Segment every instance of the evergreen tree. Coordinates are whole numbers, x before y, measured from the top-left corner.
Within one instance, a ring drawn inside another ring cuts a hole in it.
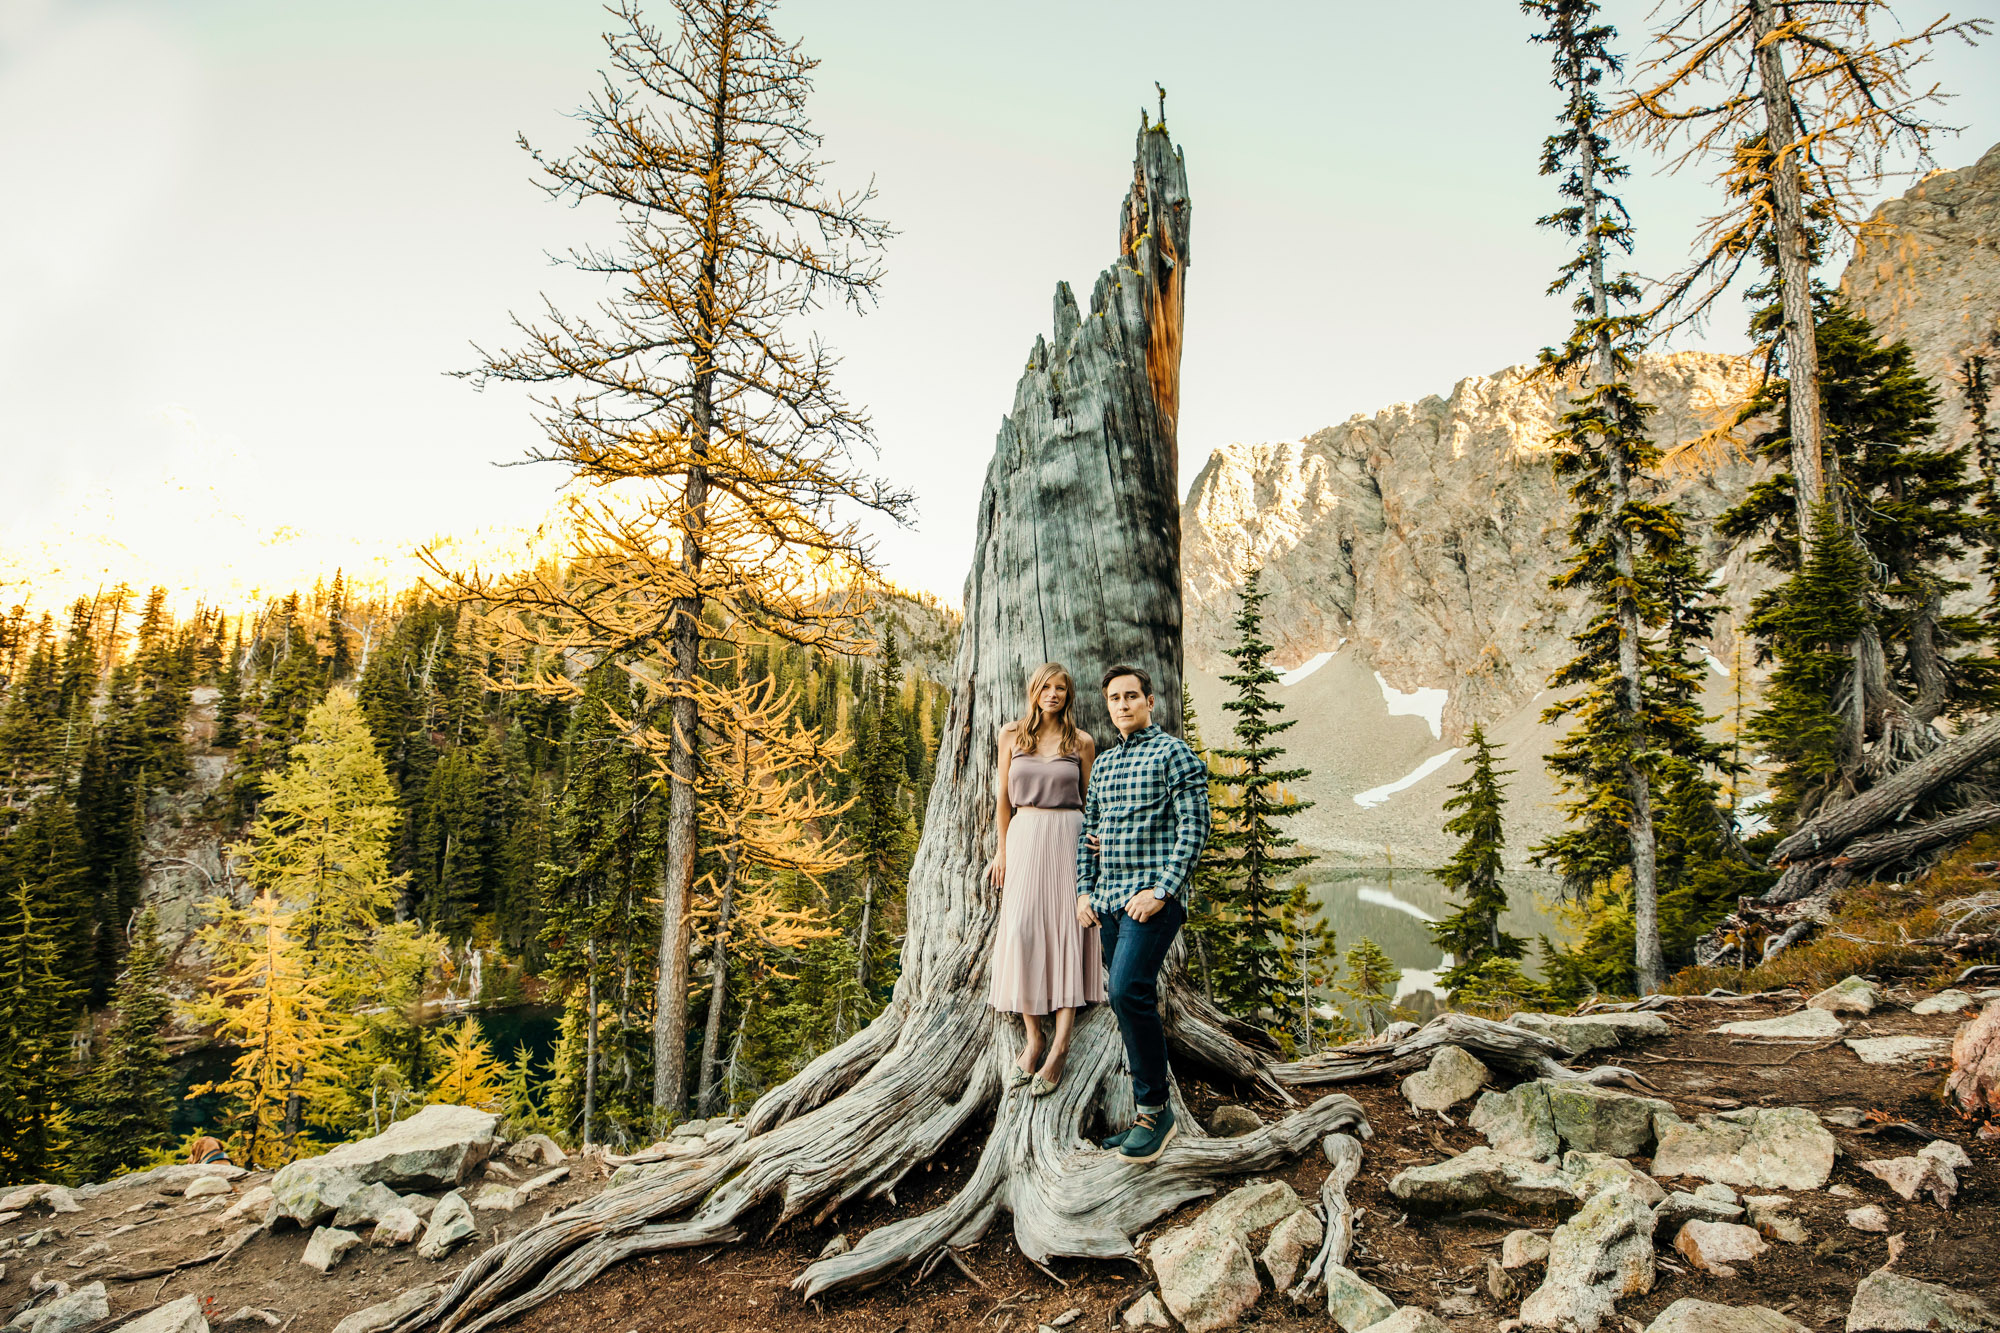
[[[1210,933],[1216,996],[1239,1014],[1282,1013],[1288,1000],[1281,979],[1283,943],[1277,935],[1278,917],[1288,894],[1279,879],[1310,864],[1311,856],[1289,851],[1298,842],[1277,824],[1309,807],[1285,789],[1309,776],[1309,769],[1279,767],[1285,750],[1272,739],[1295,724],[1293,719],[1275,720],[1282,708],[1266,693],[1279,679],[1269,660],[1274,648],[1261,638],[1260,570],[1246,571],[1236,624],[1240,639],[1229,652],[1238,669],[1222,678],[1236,693],[1222,707],[1236,716],[1231,728],[1236,745],[1213,750],[1226,763],[1212,781],[1226,793],[1221,818],[1211,834],[1210,845],[1218,850],[1216,893],[1223,923]]]
[[[74,1175],[85,1181],[99,1181],[146,1162],[171,1144],[173,1070],[165,1053],[164,1030],[172,1008],[164,987],[165,952],[157,936],[157,913],[150,906],[139,916],[115,999],[116,1019],[108,1035],[105,1050],[84,1080],[72,1114]]]
[[[1183,929],[1190,939],[1194,968],[1206,997],[1212,1004],[1216,998],[1213,959],[1217,937],[1230,929],[1216,907],[1222,900],[1230,853],[1206,843],[1190,880],[1187,905],[1188,917]],[[1217,764],[1203,742],[1191,692],[1183,680],[1181,706],[1183,738],[1201,759],[1210,773],[1209,794],[1213,822],[1220,824],[1227,816],[1228,792],[1214,780]]]
[[[67,978],[89,979],[95,970],[98,912],[88,893],[88,869],[86,853],[70,803],[57,791],[49,791],[34,800],[0,846],[0,871],[9,890],[9,898],[0,901],[0,935],[16,929],[14,900],[24,901],[57,950],[57,964]]]
[[[217,723],[212,743],[215,748],[234,749],[243,744],[242,715],[244,708],[244,696],[241,663],[243,648],[240,621],[232,647],[222,665],[216,715]]]
[[[914,848],[914,829],[908,807],[905,726],[901,707],[902,675],[896,636],[891,629],[885,637],[881,662],[875,671],[858,673],[854,680],[862,695],[855,717],[853,804],[849,820],[848,841],[855,859],[852,872],[859,883],[855,892],[857,982],[866,991],[887,992],[873,981],[878,962],[887,962],[891,950],[881,922],[897,908]]]
[[[1455,912],[1430,927],[1431,938],[1453,960],[1439,979],[1453,997],[1476,976],[1484,976],[1484,985],[1492,986],[1499,975],[1487,963],[1516,961],[1525,955],[1525,940],[1501,930],[1500,920],[1508,905],[1504,876],[1504,790],[1499,780],[1513,771],[1496,769],[1496,748],[1476,723],[1467,738],[1472,754],[1468,777],[1451,787],[1453,794],[1443,805],[1450,817],[1443,830],[1461,839],[1460,847],[1435,875],[1447,892],[1457,895],[1461,904]]]
[[[1293,1059],[1325,1048],[1345,1033],[1345,1025],[1329,1017],[1327,997],[1338,975],[1337,938],[1304,880],[1297,881],[1277,911],[1277,935],[1282,948],[1276,977],[1287,999],[1279,1022],[1269,1030]]]
[[[330,684],[345,682],[354,676],[354,663],[346,620],[347,612],[347,594],[342,570],[337,569],[327,605],[326,618],[326,631],[329,647],[324,678]]]
[[[443,1056],[430,1083],[430,1101],[490,1110],[502,1107],[508,1076],[506,1067],[496,1060],[482,1034],[476,1017],[468,1014],[444,1043]]]
[[[191,663],[184,661],[165,602],[166,590],[155,586],[146,599],[137,633],[133,662],[135,715],[140,747],[139,764],[155,784],[175,789],[186,781],[189,771],[184,731],[192,684]]]
[[[71,1051],[71,1025],[81,994],[63,964],[62,933],[42,914],[40,902],[25,883],[14,879],[2,899],[6,917],[0,921],[0,1126],[0,1182],[11,1185],[67,1179],[62,1164],[69,1150],[69,1116],[75,1081]]]
[[[1391,956],[1371,939],[1366,937],[1348,950],[1345,957],[1345,979],[1337,987],[1338,991],[1357,1003],[1363,1025],[1371,1037],[1377,1034],[1390,1022],[1395,991],[1400,981],[1401,971]]]

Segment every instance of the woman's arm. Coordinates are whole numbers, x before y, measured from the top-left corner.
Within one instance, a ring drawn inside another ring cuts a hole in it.
[[[1014,750],[1014,726],[1010,722],[1000,731],[998,745],[996,826],[998,835],[996,854],[987,869],[987,879],[997,887],[1004,887],[1006,839],[1013,809],[1008,792],[1009,771]]]
[[[1089,733],[1079,731],[1078,736],[1078,745],[1077,752],[1080,763],[1081,773],[1080,779],[1082,791],[1087,793],[1090,775],[1095,755],[1095,743]]]

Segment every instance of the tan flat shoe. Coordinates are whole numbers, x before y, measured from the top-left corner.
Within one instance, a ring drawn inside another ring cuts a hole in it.
[[[1060,1076],[1054,1081],[1045,1078],[1038,1073],[1033,1076],[1029,1094],[1034,1097],[1043,1097],[1056,1090],[1060,1081]]]
[[[1010,1063],[1006,1077],[1006,1083],[1009,1088],[1017,1088],[1029,1083],[1032,1076],[1029,1071],[1022,1068],[1016,1063]]]

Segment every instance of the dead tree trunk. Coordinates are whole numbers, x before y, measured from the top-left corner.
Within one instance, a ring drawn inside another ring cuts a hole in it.
[[[871,1230],[847,1253],[815,1261],[794,1282],[805,1296],[868,1284],[983,1235],[1004,1211],[1029,1257],[1130,1255],[1132,1234],[1234,1174],[1267,1167],[1340,1128],[1366,1125],[1358,1104],[1335,1093],[1244,1138],[1209,1139],[1194,1122],[1156,1164],[1134,1167],[1095,1147],[1088,1135],[1129,1115],[1132,1101],[1115,1021],[1101,1005],[1081,1016],[1060,1090],[1042,1099],[1003,1087],[1019,1029],[987,1006],[988,968],[1000,897],[979,872],[994,853],[995,738],[1036,664],[1063,660],[1081,680],[1079,720],[1102,739],[1112,732],[1094,681],[1102,666],[1125,659],[1152,669],[1163,727],[1180,727],[1181,604],[1175,432],[1183,287],[1191,216],[1182,159],[1164,129],[1141,121],[1134,176],[1121,216],[1120,257],[1097,281],[1087,318],[1065,284],[1056,289],[1054,338],[1038,338],[986,475],[952,701],[909,890],[902,970],[889,1006],[871,1025],[760,1099],[747,1118],[748,1138],[711,1156],[658,1162],[647,1178],[552,1216],[479,1256],[435,1303],[403,1320],[396,1332],[478,1330],[582,1284],[613,1262],[645,1252],[735,1240],[749,1211],[774,1202],[778,1221],[826,1219],[851,1199],[886,1195],[968,1124],[990,1115],[991,1134],[967,1185],[941,1208]],[[1175,970],[1166,989],[1169,1032],[1178,1056],[1243,1077],[1262,1074],[1263,1062]]]

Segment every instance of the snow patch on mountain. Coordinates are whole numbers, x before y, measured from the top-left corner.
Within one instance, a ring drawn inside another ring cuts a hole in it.
[[[1425,760],[1412,772],[1393,782],[1356,794],[1352,798],[1354,803],[1366,809],[1381,805],[1391,797],[1415,785],[1440,769],[1460,751],[1455,747]],[[1434,692],[1442,696],[1446,692],[1440,690]]]
[[[1412,715],[1423,718],[1427,723],[1434,739],[1441,739],[1443,711],[1450,697],[1448,689],[1420,687],[1413,691],[1405,692],[1395,688],[1377,671],[1375,677],[1391,716]]]

